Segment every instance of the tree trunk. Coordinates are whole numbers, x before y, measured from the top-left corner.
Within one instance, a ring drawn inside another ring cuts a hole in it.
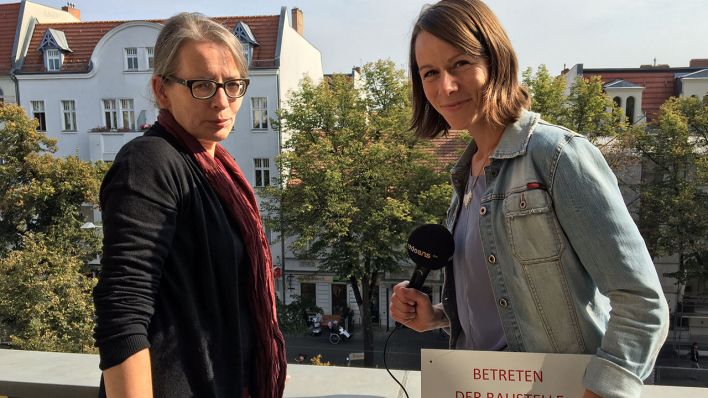
[[[362,293],[363,298],[362,305],[362,325],[364,341],[363,340],[365,357],[364,362],[365,367],[373,367],[374,363],[374,347],[373,330],[371,318],[371,299],[370,278],[368,274],[362,278]]]
[[[370,283],[371,279],[369,275],[364,275],[361,280],[361,291],[355,277],[350,277],[356,300],[360,310],[363,339],[364,361],[365,367],[373,367],[374,363],[374,347],[373,328],[371,320],[371,312],[370,308],[371,298],[371,292]]]

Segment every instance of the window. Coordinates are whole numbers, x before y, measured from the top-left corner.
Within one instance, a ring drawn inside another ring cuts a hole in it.
[[[137,48],[132,47],[134,48],[125,48],[126,66],[126,70],[133,71],[137,71],[138,69],[138,63]]]
[[[300,297],[302,302],[310,304],[315,305],[316,301],[316,287],[315,283],[300,283]]]
[[[251,66],[252,54],[252,46],[250,43],[246,42],[241,42],[241,46],[243,51],[244,58],[247,66]]]
[[[103,99],[102,102],[104,117],[104,127],[111,130],[115,129],[119,129],[123,131],[136,131],[136,117],[133,99]]]
[[[268,129],[267,101],[267,97],[251,97],[252,119],[252,128],[260,130],[264,129]]]
[[[109,129],[118,129],[117,118],[117,108],[115,99],[102,99],[103,106],[104,118],[105,127]]]
[[[120,99],[121,109],[121,120],[122,122],[121,127],[132,131],[136,131],[136,123],[134,107],[134,103],[133,99]]]
[[[237,23],[235,27],[233,32],[237,39],[240,41],[244,57],[247,65],[251,64],[253,53],[253,48],[259,46],[258,42],[256,40],[254,35],[249,26],[245,23],[241,21]]]
[[[255,187],[264,187],[270,185],[270,181],[269,158],[254,158],[255,174]]]
[[[613,101],[618,108],[621,108],[621,98],[619,96],[615,96],[613,99]]]
[[[633,96],[631,96],[627,98],[626,103],[626,107],[625,114],[630,124],[633,124],[635,120],[634,117],[635,100]]]
[[[147,65],[150,70],[154,69],[154,47],[146,47],[146,51]]]
[[[62,131],[76,131],[76,117],[75,100],[61,100],[62,116]]]
[[[45,112],[44,101],[31,101],[31,105],[33,113],[33,117],[39,122],[37,129],[39,131],[46,131],[46,119]]]
[[[59,49],[46,49],[45,51],[46,67],[47,71],[59,71],[61,67],[61,55]]]
[[[331,296],[332,310],[332,314],[343,314],[344,310],[347,306],[347,286],[344,284],[331,284]]]

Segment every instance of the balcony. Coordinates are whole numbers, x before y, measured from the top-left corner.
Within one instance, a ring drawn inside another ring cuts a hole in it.
[[[97,396],[100,376],[98,355],[58,353],[0,349],[0,398],[93,398]],[[390,377],[384,369],[288,364],[288,379],[283,397],[314,398],[370,398],[405,397],[404,391]],[[695,387],[704,387],[708,381],[708,369],[688,369],[684,363],[678,362],[672,366],[656,366],[652,379],[646,380],[647,384],[664,384],[645,386],[641,398],[690,398],[708,397],[708,389]],[[392,372],[405,387],[410,398],[421,398],[421,371],[393,370]]]
[[[132,132],[120,132],[116,131],[102,132],[93,132],[89,132],[89,153],[90,161],[113,161],[120,148],[127,142],[144,134],[142,131]]]
[[[8,350],[0,350],[0,397],[5,396],[15,398],[93,398],[97,397],[100,375],[98,355],[75,354]],[[288,373],[290,378],[286,385],[284,397],[343,398],[349,397],[366,398],[391,397],[401,397],[405,395],[399,386],[393,381],[385,370],[349,367],[321,366],[288,364]],[[392,372],[407,389],[410,398],[420,398],[420,371],[393,370]]]

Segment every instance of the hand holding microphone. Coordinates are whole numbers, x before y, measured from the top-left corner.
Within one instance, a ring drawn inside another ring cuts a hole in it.
[[[444,226],[436,224],[426,224],[417,228],[411,233],[407,245],[408,255],[416,265],[410,280],[402,282],[394,287],[389,308],[390,313],[393,319],[417,331],[424,331],[446,326],[447,320],[444,316],[441,308],[433,307],[427,294],[419,291],[430,271],[440,269],[452,263],[452,258],[454,251],[454,241],[451,234]]]

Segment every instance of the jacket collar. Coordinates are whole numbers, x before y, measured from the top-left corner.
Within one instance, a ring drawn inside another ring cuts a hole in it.
[[[507,125],[497,146],[490,157],[494,159],[508,159],[523,155],[526,153],[529,140],[540,119],[540,114],[523,110],[519,118],[516,122]],[[471,159],[477,148],[474,140],[472,140],[451,170],[453,182],[457,176],[458,180],[468,172]]]

